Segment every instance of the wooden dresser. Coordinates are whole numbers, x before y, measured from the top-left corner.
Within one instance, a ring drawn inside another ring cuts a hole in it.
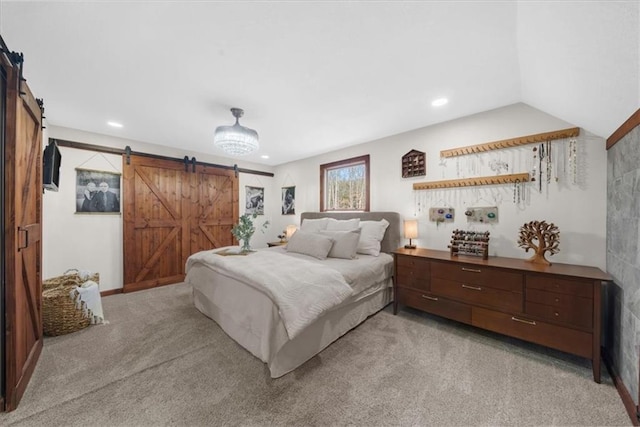
[[[427,312],[485,329],[587,358],[592,360],[594,381],[600,382],[601,302],[601,288],[603,282],[611,281],[612,277],[597,268],[556,263],[550,266],[533,264],[521,259],[498,257],[490,257],[486,260],[469,256],[451,256],[448,251],[401,248],[395,251],[394,310],[396,315],[399,303]]]

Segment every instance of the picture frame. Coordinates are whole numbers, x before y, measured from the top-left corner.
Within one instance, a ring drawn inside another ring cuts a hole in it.
[[[245,186],[245,214],[251,214],[264,215],[264,188],[262,187]]]
[[[75,202],[76,208],[75,214],[110,214],[121,215],[121,174],[117,172],[111,172],[86,169],[76,168],[76,198]]]
[[[281,205],[282,215],[295,215],[295,186],[290,186],[288,187],[282,187],[281,192]]]

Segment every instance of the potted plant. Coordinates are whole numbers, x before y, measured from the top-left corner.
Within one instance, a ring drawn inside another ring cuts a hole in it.
[[[231,232],[236,239],[241,242],[241,251],[244,253],[251,251],[250,244],[250,240],[256,229],[253,222],[257,217],[257,212],[252,214],[245,214],[240,216],[238,224],[234,225]],[[269,224],[269,221],[265,221],[262,226],[262,233],[266,229]]]

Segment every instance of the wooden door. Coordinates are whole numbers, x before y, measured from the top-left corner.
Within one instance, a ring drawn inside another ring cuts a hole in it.
[[[0,58],[0,65],[7,71],[6,119],[4,176],[5,180],[4,197],[5,221],[4,225],[5,263],[5,405],[4,409],[10,411],[16,408],[25,390],[41,352],[43,343],[42,327],[41,238],[42,160],[42,110],[24,81],[20,79],[18,67],[13,67],[4,58]]]
[[[123,202],[124,226],[124,293],[182,281],[184,277],[184,260],[189,250],[190,190],[183,164],[173,161],[131,155],[130,164],[124,164]]]
[[[230,230],[238,217],[238,181],[233,172],[225,169],[198,165],[194,173],[191,164],[186,171],[184,162],[132,155],[129,165],[124,165],[123,203],[124,221],[124,293],[184,281],[186,258],[196,251],[234,244]]]
[[[235,244],[231,233],[231,229],[238,219],[238,179],[234,176],[234,171],[199,165],[196,170],[196,175],[191,177],[192,186],[191,190],[192,198],[192,214],[190,254],[201,251]]]

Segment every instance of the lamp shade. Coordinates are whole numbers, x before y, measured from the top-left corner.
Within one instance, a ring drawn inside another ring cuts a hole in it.
[[[238,156],[246,155],[251,153],[259,148],[258,138],[258,134],[255,130],[244,127],[239,124],[239,118],[243,116],[243,110],[238,108],[232,108],[231,111],[236,119],[236,123],[231,126],[220,126],[216,128],[214,135],[214,145],[231,155]]]
[[[290,239],[293,234],[297,231],[297,226],[295,225],[287,225],[286,230],[286,238],[289,239]]]
[[[404,237],[408,239],[413,239],[418,237],[418,221],[416,220],[405,220],[404,223]]]
[[[403,246],[407,249],[416,249],[416,245],[412,244],[411,239],[418,238],[418,220],[404,220],[404,237],[409,239],[409,244]]]

